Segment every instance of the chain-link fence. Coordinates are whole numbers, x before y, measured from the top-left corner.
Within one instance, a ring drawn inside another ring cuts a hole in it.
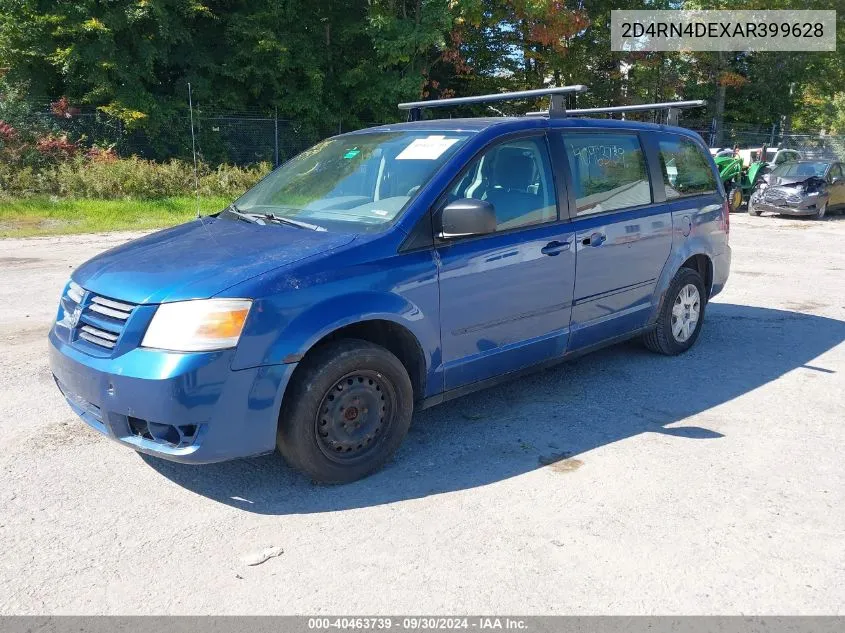
[[[193,110],[193,141],[200,159],[211,165],[228,164],[244,165],[266,162],[277,165],[324,138],[355,129],[342,123],[333,128],[314,129],[290,120],[279,118],[276,113],[258,109],[234,112],[209,110],[199,106]],[[174,158],[190,159],[192,155],[191,116],[187,111],[175,116],[155,130],[129,129],[119,120],[93,108],[57,108],[55,102],[46,101],[36,104],[35,113],[46,125],[87,146],[112,147],[118,155],[163,160]],[[831,136],[817,132],[783,133],[779,125],[760,125],[726,122],[718,132],[715,120],[698,118],[683,110],[678,125],[694,130],[712,147],[726,147],[755,148],[763,145],[796,149],[806,156],[845,159],[845,136]],[[665,122],[665,112],[630,113],[626,119],[654,122]],[[372,122],[363,127],[369,127],[380,123]]]
[[[845,136],[825,134],[821,131],[784,132],[780,125],[759,125],[726,121],[719,131],[715,119],[702,119],[681,111],[678,124],[699,134],[711,148],[731,148],[750,149],[762,147],[796,149],[805,157],[845,160]],[[652,123],[666,123],[666,111],[646,111],[626,114],[624,119]],[[613,118],[620,118],[619,114]]]
[[[31,113],[28,118],[33,126],[52,133],[67,136],[70,141],[84,147],[112,148],[120,156],[135,156],[162,161],[174,158],[191,159],[194,145],[200,159],[211,165],[224,164],[246,165],[265,162],[277,165],[325,138],[358,128],[341,123],[335,126],[317,129],[305,126],[295,121],[279,118],[277,113],[256,109],[244,111],[220,111],[195,107],[192,114],[186,111],[157,124],[154,129],[142,126],[129,128],[120,120],[92,107],[62,107],[55,102],[43,101],[30,102]],[[368,127],[380,124],[372,121],[362,127]]]
[[[725,123],[722,127],[721,134],[717,133],[715,120],[704,121],[691,119],[681,124],[695,131],[712,147],[731,148],[738,146],[743,149],[760,147],[764,144],[770,148],[784,148],[795,149],[807,158],[837,158],[845,161],[845,136],[830,135],[815,131],[797,133],[789,132],[784,133],[779,125],[766,126],[742,123]],[[721,136],[721,143],[717,140]]]

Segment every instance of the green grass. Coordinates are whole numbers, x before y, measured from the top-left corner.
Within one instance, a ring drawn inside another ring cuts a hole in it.
[[[192,197],[180,197],[145,200],[107,200],[67,199],[55,200],[43,197],[19,199],[0,199],[0,237],[24,237],[101,232],[123,230],[140,230],[167,227],[190,220],[196,215],[196,199]],[[225,198],[200,198],[200,211],[204,214],[215,212],[224,208],[231,201]]]

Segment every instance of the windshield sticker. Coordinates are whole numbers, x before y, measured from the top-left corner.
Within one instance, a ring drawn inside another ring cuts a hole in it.
[[[460,139],[456,138],[447,138],[442,135],[433,135],[425,138],[416,139],[405,148],[396,158],[398,160],[436,160],[455,143]]]
[[[360,150],[356,147],[354,147],[346,152],[343,156],[344,159],[351,159],[355,158],[359,153],[360,155]]]

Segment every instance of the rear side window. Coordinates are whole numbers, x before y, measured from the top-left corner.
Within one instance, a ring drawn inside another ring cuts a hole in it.
[[[678,137],[670,140],[659,140],[659,147],[660,159],[667,201],[683,197],[715,192],[717,188],[716,182],[708,160],[699,146],[690,140]]]
[[[652,202],[647,170],[642,148],[638,136],[630,134],[596,133],[584,134],[564,134],[564,142],[572,175],[576,198],[576,214],[581,216],[648,204]]]

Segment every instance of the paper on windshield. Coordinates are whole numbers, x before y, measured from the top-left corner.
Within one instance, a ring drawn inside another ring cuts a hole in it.
[[[436,160],[447,150],[460,139],[456,138],[448,138],[443,135],[431,135],[424,138],[416,139],[405,148],[396,158],[398,160]]]

